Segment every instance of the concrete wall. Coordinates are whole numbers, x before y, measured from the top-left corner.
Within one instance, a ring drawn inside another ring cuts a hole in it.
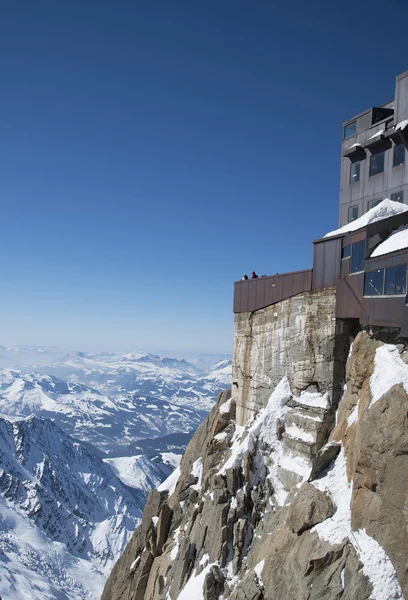
[[[383,199],[387,197],[391,197],[391,194],[403,191],[404,195],[404,203],[408,204],[408,163],[407,151],[405,151],[405,163],[397,167],[393,167],[393,147],[385,152],[385,159],[384,172],[375,176],[369,177],[369,171],[370,155],[367,151],[367,158],[360,162],[360,182],[350,184],[350,171],[351,163],[348,158],[342,158],[341,179],[341,198],[339,220],[339,227],[348,223],[348,209],[352,206],[358,206],[358,217],[362,216],[368,209],[368,201],[379,198]],[[359,143],[364,143],[365,140],[360,142],[360,138],[369,137],[376,131],[380,130],[381,127],[376,126],[369,130],[370,135],[366,135],[362,134],[357,137]],[[350,147],[356,138],[351,138],[352,141],[347,140]]]
[[[396,83],[395,104],[395,123],[400,122],[407,118],[408,112],[408,71],[404,72],[404,73],[397,77]]]
[[[233,359],[233,377],[232,396],[237,406],[237,422],[242,425],[248,422],[256,410],[265,406],[273,389],[286,374],[291,382],[291,389],[296,395],[307,388],[329,393],[336,403],[341,392],[341,380],[344,367],[346,347],[348,342],[348,331],[336,332],[335,307],[335,288],[328,288],[301,294],[256,312],[236,314]]]
[[[348,221],[348,209],[352,206],[358,206],[358,217],[367,212],[368,201],[380,198],[390,197],[393,193],[404,191],[404,203],[408,205],[408,154],[405,150],[405,164],[393,168],[393,152],[394,146],[385,152],[384,172],[369,178],[369,170],[370,154],[367,150],[367,157],[360,162],[360,182],[350,184],[350,170],[351,164],[349,159],[342,156],[341,163],[339,226],[345,225]],[[371,109],[357,116],[357,135],[344,140],[342,144],[342,153],[356,143],[364,145],[371,136],[386,127],[384,122],[371,126]],[[396,124],[408,118],[408,71],[398,77],[396,81],[395,102],[385,105],[395,109],[394,119],[391,120],[391,124]]]

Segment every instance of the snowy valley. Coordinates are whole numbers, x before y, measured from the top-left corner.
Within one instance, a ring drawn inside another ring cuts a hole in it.
[[[0,347],[0,440],[1,454],[0,477],[0,595],[3,599],[98,600],[112,566],[122,553],[140,519],[149,490],[159,485],[177,466],[186,445],[216,399],[218,392],[230,385],[231,362],[226,359],[210,365],[140,353],[91,355],[79,353],[65,355],[56,349],[11,348]]]

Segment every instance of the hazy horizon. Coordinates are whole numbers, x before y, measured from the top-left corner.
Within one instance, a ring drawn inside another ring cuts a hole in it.
[[[1,194],[2,200],[0,331],[7,344],[63,345],[68,348],[171,348],[175,351],[229,351],[233,335],[233,281],[254,270],[260,275],[311,268],[314,240],[337,227],[342,122],[364,110],[393,98],[396,76],[408,68],[405,45],[408,5],[390,0],[393,28],[392,43],[372,45],[373,39],[384,39],[383,2],[308,3],[232,2],[181,2],[124,3],[66,2],[23,0],[5,3],[1,10],[2,80]],[[371,49],[356,60],[356,47]]]
[[[0,339],[0,348],[3,347],[7,350],[16,349],[23,349],[37,351],[40,349],[51,352],[56,351],[69,353],[82,352],[89,354],[117,353],[118,354],[144,353],[170,358],[187,358],[191,359],[195,357],[232,357],[232,349],[229,351],[203,351],[199,349],[185,349],[177,350],[169,348],[143,348],[136,345],[133,347],[119,347],[110,346],[94,347],[91,345],[86,345],[79,347],[72,347],[61,344],[57,345],[37,344],[26,344],[22,343],[10,344],[3,343]]]

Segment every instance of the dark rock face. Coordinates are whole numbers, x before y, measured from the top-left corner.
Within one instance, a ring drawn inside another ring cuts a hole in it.
[[[323,471],[335,460],[340,452],[341,448],[341,444],[333,441],[331,443],[327,444],[318,451],[312,463],[311,474],[310,472],[309,481],[313,481]]]
[[[328,441],[309,462],[284,442],[287,430],[298,431],[302,422],[309,422],[309,428],[298,433],[305,443],[313,434],[315,424],[323,419],[321,406],[314,396],[302,402],[291,394],[288,380],[282,380],[266,404],[245,427],[236,426],[235,405],[228,391],[220,394],[217,405],[197,431],[186,451],[174,489],[151,492],[141,523],[108,580],[101,600],[178,600],[201,598],[210,600],[368,600],[378,586],[360,542],[367,538],[382,553],[379,565],[387,565],[387,586],[393,577],[389,598],[404,600],[400,587],[408,593],[406,574],[408,471],[408,397],[402,385],[394,386],[371,406],[370,383],[375,353],[382,344],[364,334],[358,334],[347,367],[347,389],[338,411],[337,424]]]
[[[287,524],[290,530],[300,535],[305,531],[312,528],[315,525],[331,517],[334,513],[334,509],[332,501],[327,493],[322,492],[312,485],[304,483],[290,505],[287,518]]]

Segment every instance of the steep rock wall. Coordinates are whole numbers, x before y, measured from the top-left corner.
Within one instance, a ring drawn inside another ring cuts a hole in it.
[[[341,442],[347,454],[348,477],[353,481],[351,512],[353,529],[363,529],[385,549],[396,569],[401,586],[408,599],[408,570],[407,559],[408,537],[408,395],[408,354],[404,346],[385,345],[365,334],[360,334],[354,343],[347,364],[347,388],[339,408],[338,424],[330,438]]]
[[[288,377],[293,391],[297,394],[306,389],[312,389],[321,392],[328,392],[330,403],[333,397],[337,402],[345,359],[345,349],[348,339],[347,327],[342,329],[336,328],[335,309],[335,288],[327,288],[298,295],[266,308],[252,313],[239,313],[235,315],[234,334],[232,397],[237,407],[237,421],[239,425],[245,425],[259,409],[265,406],[270,393],[284,376]],[[339,366],[341,373],[336,373]]]
[[[189,445],[178,472],[149,497],[143,519],[106,585],[102,600],[369,600],[401,600],[407,592],[406,555],[408,519],[407,505],[408,407],[408,368],[403,347],[385,345],[361,332],[354,342],[347,364],[346,389],[337,414],[337,422],[326,444],[307,463],[286,444],[285,432],[294,426],[294,420],[300,409],[309,413],[303,419],[314,423],[326,400],[324,393],[298,392],[285,374],[265,399],[264,405],[244,427],[236,424],[235,403],[227,392],[220,395],[218,402]],[[280,470],[297,475],[292,482],[282,480]]]

